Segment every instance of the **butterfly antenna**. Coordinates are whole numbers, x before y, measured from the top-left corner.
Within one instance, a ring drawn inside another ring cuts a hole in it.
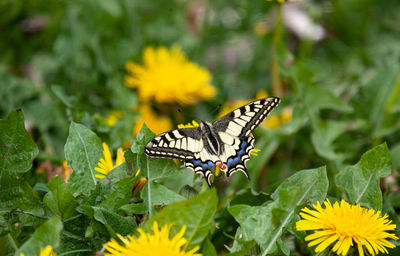
[[[212,115],[218,111],[222,106],[222,104],[220,104],[211,112],[211,116]]]

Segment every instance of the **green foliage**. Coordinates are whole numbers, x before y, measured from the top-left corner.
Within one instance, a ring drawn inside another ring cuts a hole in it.
[[[146,223],[145,230],[150,231],[153,222],[156,221],[161,226],[168,224],[173,224],[172,231],[177,232],[184,226],[186,226],[185,238],[188,240],[188,249],[192,249],[195,245],[200,245],[211,229],[213,228],[212,223],[214,215],[215,214],[218,201],[215,189],[211,189],[211,190],[203,192],[186,201],[177,202],[169,205],[155,215]],[[180,212],[180,218],[177,220],[175,213]]]
[[[32,256],[39,255],[41,248],[45,248],[48,245],[55,247],[58,243],[60,238],[60,234],[63,228],[62,222],[58,217],[53,217],[48,220],[38,227],[33,234],[31,238],[26,241],[18,250],[14,255],[19,255],[22,253],[27,256]]]
[[[20,177],[31,168],[33,160],[38,153],[38,149],[28,132],[25,130],[24,123],[24,116],[21,110],[18,109],[11,112],[5,120],[0,120],[0,144],[2,145],[0,148],[0,181],[1,193],[0,198],[1,208],[6,209],[13,209],[13,207],[20,207],[24,209],[31,209],[36,203],[37,197],[31,194],[32,192],[28,184]]]
[[[92,255],[103,249],[104,244],[118,235],[138,235],[137,228],[152,232],[153,223],[172,225],[171,237],[184,227],[189,249],[199,246],[202,255],[314,255],[313,248],[308,248],[304,238],[309,233],[295,230],[301,208],[329,199],[333,202],[343,200],[388,214],[393,223],[397,225],[396,234],[400,235],[400,200],[398,171],[400,167],[400,60],[399,0],[380,1],[374,0],[301,1],[295,4],[261,0],[147,1],[115,0],[84,1],[0,0],[0,89],[0,251],[0,255],[38,255],[41,248],[51,245],[59,255]],[[139,123],[142,107],[147,103],[157,116],[165,118],[175,126],[193,120],[214,121],[218,114],[220,103],[224,108],[237,100],[251,101],[260,89],[281,98],[281,103],[255,132],[255,147],[261,151],[247,163],[251,181],[238,172],[228,179],[224,174],[213,178],[213,188],[209,189],[201,177],[184,167],[181,161],[146,157],[144,147],[156,134],[148,128],[155,120],[146,120],[137,136],[132,131]],[[136,90],[125,86],[125,65],[129,60],[140,65],[146,46],[180,46],[190,60],[210,71],[217,94],[214,98],[192,105],[174,103],[144,102]],[[297,17],[289,10],[296,6],[325,32],[322,39],[314,41],[292,28],[287,17]],[[105,179],[96,178],[94,169],[104,156],[102,142],[109,144],[113,162],[118,148],[125,148],[125,162],[110,171]],[[64,159],[73,172],[68,180],[63,165]],[[278,126],[272,129],[267,123],[274,119]],[[398,256],[398,247],[388,252]],[[116,111],[115,123],[109,122]],[[329,255],[329,249],[317,255]]]
[[[254,240],[261,246],[264,255],[275,253],[279,247],[280,252],[289,255],[287,247],[280,241],[283,232],[288,229],[295,216],[295,212],[298,206],[302,205],[308,200],[314,203],[317,201],[321,202],[325,199],[328,188],[328,181],[325,167],[321,168],[299,171],[279,186],[271,196],[273,201],[264,206],[234,205],[228,209],[237,222],[239,222],[241,229],[242,240],[246,242]],[[230,252],[235,252],[236,248]]]
[[[391,174],[391,156],[386,144],[382,144],[374,148],[363,154],[359,162],[355,165],[349,166],[338,173],[335,180],[337,185],[345,190],[349,202],[356,204],[360,204],[375,209],[380,210],[382,207],[382,194],[380,188],[380,179],[385,177]]]
[[[73,196],[69,188],[69,184],[62,181],[60,177],[54,177],[46,186],[51,190],[44,196],[43,201],[44,207],[48,209],[47,215],[50,216],[54,215],[62,218],[67,219],[75,215],[76,213],[75,206],[76,208],[77,202]]]

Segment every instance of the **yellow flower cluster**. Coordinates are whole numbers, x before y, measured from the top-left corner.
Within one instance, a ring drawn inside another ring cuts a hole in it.
[[[190,61],[179,47],[174,46],[170,49],[163,47],[148,47],[144,49],[142,64],[137,64],[130,61],[126,62],[126,69],[128,73],[125,78],[125,84],[129,87],[137,89],[139,97],[140,103],[138,111],[141,115],[137,119],[133,132],[136,136],[144,122],[150,129],[158,134],[171,129],[172,125],[170,119],[165,116],[159,115],[152,109],[151,104],[153,101],[160,104],[170,104],[177,103],[183,105],[188,105],[195,104],[200,100],[204,100],[212,98],[216,94],[216,90],[211,84],[211,74],[205,69]]]
[[[186,228],[184,227],[174,236],[170,240],[170,233],[171,225],[165,225],[160,230],[157,222],[154,222],[152,227],[154,234],[145,233],[141,228],[137,229],[140,235],[138,237],[129,235],[125,238],[118,234],[118,238],[122,241],[123,245],[119,244],[115,239],[111,239],[105,246],[108,252],[104,256],[153,256],[157,255],[170,256],[201,256],[201,254],[195,253],[199,248],[198,246],[187,252],[184,249],[188,242],[183,236]]]
[[[385,247],[392,248],[396,246],[386,239],[399,239],[393,234],[385,231],[395,231],[396,225],[391,223],[386,214],[382,217],[380,211],[375,212],[373,209],[368,209],[364,208],[359,205],[351,205],[343,200],[340,203],[336,202],[332,205],[328,199],[324,203],[325,208],[322,208],[319,202],[314,206],[314,211],[306,207],[302,209],[300,215],[303,219],[296,223],[296,229],[300,231],[314,230],[313,234],[307,236],[304,240],[310,241],[308,245],[310,247],[317,245],[315,252],[322,252],[329,246],[333,244],[332,251],[339,255],[346,256],[351,246],[357,246],[358,252],[360,256],[364,255],[365,248],[371,256],[381,253],[389,253]]]
[[[144,50],[143,59],[143,64],[141,65],[128,61],[126,64],[126,68],[129,74],[125,77],[125,82],[127,86],[138,89],[139,98],[145,102],[154,100],[160,103],[179,103],[183,105],[195,104],[200,100],[212,98],[216,93],[215,88],[210,84],[211,80],[211,75],[207,70],[188,60],[183,51],[179,47],[175,46],[170,49],[163,47],[155,48],[149,47]]]

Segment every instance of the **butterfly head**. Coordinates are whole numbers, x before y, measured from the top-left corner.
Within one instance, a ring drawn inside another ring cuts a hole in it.
[[[211,123],[203,121],[200,121],[200,122],[199,126],[202,132],[202,133],[207,135],[213,132],[211,130],[212,125]]]

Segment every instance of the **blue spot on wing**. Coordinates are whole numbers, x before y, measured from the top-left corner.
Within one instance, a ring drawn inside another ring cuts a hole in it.
[[[202,164],[204,169],[210,169],[214,167],[215,165],[212,161],[208,160],[210,161],[207,161],[207,163],[204,163]]]
[[[193,160],[189,161],[195,165],[193,166],[200,166],[205,170],[213,168],[215,165],[212,161],[208,160],[207,162],[202,162],[201,160],[195,159]]]
[[[241,143],[240,148],[240,149],[236,154],[235,156],[232,156],[228,158],[227,163],[228,168],[234,167],[235,166],[241,161],[241,157],[245,154],[245,150],[248,144],[244,139]]]
[[[197,160],[195,159],[191,161],[195,166],[197,166],[201,165],[202,161],[201,163],[201,160]]]

